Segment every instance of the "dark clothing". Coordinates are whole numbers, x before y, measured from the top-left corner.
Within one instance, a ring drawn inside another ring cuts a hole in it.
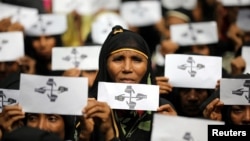
[[[38,12],[41,13],[45,13],[45,11],[43,5],[43,0],[2,0],[2,2],[15,5],[20,6],[34,8],[38,9]]]
[[[24,126],[19,128],[18,128],[8,133],[4,134],[2,141],[62,141],[57,135],[53,134],[53,133],[38,129],[39,128],[33,128]]]

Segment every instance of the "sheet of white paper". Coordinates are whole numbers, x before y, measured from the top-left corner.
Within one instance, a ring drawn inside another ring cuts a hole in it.
[[[159,21],[160,21],[162,16],[161,9],[161,3],[158,1],[127,1],[129,2],[124,2],[121,4],[120,11],[121,16],[129,25],[134,26],[146,26],[154,24]]]
[[[238,12],[237,20],[236,23],[239,28],[244,31],[248,31],[249,33],[250,29],[249,25],[250,21],[250,9],[240,9]]]
[[[105,40],[110,32],[112,30],[113,26],[118,25],[122,26],[124,29],[128,29],[128,25],[122,17],[118,14],[114,12],[105,12],[101,13],[96,17],[92,23],[91,30],[91,36],[93,40],[93,42],[99,44],[103,44]]]
[[[3,106],[16,104],[17,103],[19,102],[19,90],[5,89],[0,88],[0,114],[2,111]]]
[[[216,43],[218,42],[217,23],[213,21],[209,22],[199,22],[195,23],[183,24],[171,25],[170,28],[171,37],[172,41],[176,42],[177,44],[185,46],[190,45],[199,45]]]
[[[1,8],[0,16],[0,20],[4,18],[11,17],[12,24],[13,23],[18,22],[22,24],[25,27],[23,28],[28,28],[32,26],[33,23],[35,23],[35,17],[38,13],[38,9],[34,8],[19,6],[10,4],[2,3],[0,1],[0,10]]]
[[[21,74],[20,89],[20,96],[19,98],[20,104],[25,112],[36,113],[56,114],[69,115],[82,115],[82,109],[87,105],[88,89],[88,79],[83,77],[72,77],[50,76],[45,76],[25,74]]]
[[[224,122],[210,120],[194,118],[191,118],[179,116],[171,116],[159,114],[155,113],[154,116],[151,139],[153,141],[204,141],[208,141],[208,125],[224,125]]]
[[[250,5],[250,0],[217,0],[221,2],[223,6],[245,6]]]
[[[67,14],[73,11],[76,11],[78,14],[83,15],[91,15],[95,13],[101,9],[107,0],[53,0],[53,13],[62,13]]]
[[[107,102],[112,109],[117,109],[138,110],[145,110],[156,111],[156,110],[159,106],[159,86],[157,85],[136,84],[121,83],[117,83],[99,82],[98,87],[98,101],[102,101]]]
[[[197,55],[175,54],[167,54],[165,57],[165,73],[164,75],[169,78],[169,83],[170,83],[175,87],[196,88],[209,88],[214,89],[218,80],[222,77],[222,58],[220,57],[208,56]]]
[[[183,8],[189,10],[191,10],[196,6],[197,0],[161,0],[162,4],[163,7],[167,9],[172,9]]]
[[[25,34],[30,35],[28,36],[33,36],[50,35],[56,35],[64,33],[67,29],[67,19],[66,15],[62,14],[40,14],[35,17],[36,22],[29,28],[25,29]],[[34,17],[30,17],[28,18],[32,18]]]
[[[250,98],[249,100],[250,94],[250,79],[232,79],[224,78],[220,80],[220,96],[221,102],[222,100],[225,105],[250,105]]]
[[[101,47],[102,46],[81,46],[77,47],[53,47],[52,52],[52,70],[65,70],[73,68],[78,68],[82,70],[98,70],[99,55]]]
[[[11,61],[16,61],[19,57],[23,57],[24,55],[24,40],[23,33],[21,32],[1,32],[0,35],[0,62]]]
[[[250,73],[250,46],[243,46],[242,49],[242,57],[245,61],[246,63],[246,67],[244,73]]]

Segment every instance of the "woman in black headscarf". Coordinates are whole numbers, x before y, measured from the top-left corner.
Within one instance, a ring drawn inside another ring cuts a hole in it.
[[[93,86],[90,91],[90,97],[97,98],[97,91],[99,81],[109,82],[128,83],[151,84],[156,85],[155,79],[152,72],[151,63],[151,56],[150,51],[147,44],[143,38],[138,34],[128,30],[124,29],[120,26],[115,26],[110,33],[106,39],[101,49],[99,57],[99,70]],[[149,141],[150,139],[153,116],[153,111],[142,111],[122,110],[118,110],[112,109],[112,117],[115,129],[116,137],[123,141],[128,140],[138,140]],[[157,112],[160,112],[173,115],[176,115],[176,112],[170,102],[162,99],[160,99],[160,106]]]

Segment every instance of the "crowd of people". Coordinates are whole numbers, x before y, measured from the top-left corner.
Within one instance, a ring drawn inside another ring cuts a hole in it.
[[[230,125],[250,125],[250,105],[225,105],[220,99],[220,79],[213,89],[199,88],[194,85],[192,88],[178,87],[173,87],[167,76],[164,76],[165,65],[164,60],[164,56],[168,54],[192,54],[204,56],[214,56],[221,57],[223,61],[222,72],[222,78],[237,79],[250,79],[250,74],[245,73],[248,61],[242,57],[242,48],[250,45],[250,30],[241,29],[237,23],[237,17],[240,10],[245,9],[250,9],[250,3],[247,5],[223,5],[223,3],[217,0],[197,0],[195,7],[188,9],[181,7],[174,9],[168,9],[162,5],[162,18],[157,23],[147,26],[132,26],[128,24],[128,28],[123,25],[113,25],[109,30],[104,42],[102,44],[94,42],[92,34],[93,32],[91,26],[97,16],[108,11],[119,15],[119,10],[101,9],[97,13],[90,15],[81,15],[75,11],[67,14],[67,29],[60,32],[40,32],[36,35],[27,33],[24,26],[18,22],[13,23],[10,17],[0,19],[0,33],[18,31],[24,34],[24,43],[25,55],[12,61],[0,61],[0,89],[19,89],[20,81],[20,74],[24,73],[38,75],[71,77],[88,77],[89,91],[87,106],[81,111],[85,114],[81,116],[35,113],[23,113],[21,105],[3,105],[0,117],[0,140],[6,141],[11,140],[18,140],[28,138],[26,134],[19,138],[21,132],[34,132],[30,138],[37,138],[45,134],[44,138],[50,138],[56,140],[87,141],[135,141],[139,140],[150,141],[153,117],[154,113],[159,113],[174,116],[181,116],[222,121]],[[157,111],[146,111],[113,109],[105,102],[97,101],[98,82],[108,82],[159,85],[159,106]],[[99,56],[99,66],[98,70],[81,70],[77,68],[73,68],[63,71],[55,71],[51,69],[52,47],[65,47],[69,46],[82,47],[86,45],[97,45],[101,45],[101,50]],[[210,44],[204,44],[192,45],[183,47],[171,39],[170,25],[190,23],[208,22],[213,21],[217,22],[218,42]],[[34,1],[30,0],[0,0],[1,3],[11,4],[18,6],[30,7],[38,9],[40,15],[53,15],[52,0],[38,0]],[[58,136],[51,135],[47,132],[55,133]],[[10,139],[16,135],[18,139]],[[127,2],[127,0],[121,0],[121,2]]]

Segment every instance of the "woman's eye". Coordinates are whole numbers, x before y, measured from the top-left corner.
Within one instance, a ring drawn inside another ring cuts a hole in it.
[[[48,117],[49,121],[53,122],[57,121],[58,118],[56,116],[52,115]]]
[[[119,57],[115,57],[114,56],[113,61],[119,61],[123,60],[123,57],[121,56],[117,56]]]
[[[133,60],[137,62],[142,62],[142,58],[136,56],[131,58],[133,59]]]
[[[28,121],[36,121],[37,117],[38,116],[32,115],[28,115],[27,118]]]
[[[243,109],[239,107],[233,107],[232,110],[232,112],[237,113],[239,113],[243,111]]]

